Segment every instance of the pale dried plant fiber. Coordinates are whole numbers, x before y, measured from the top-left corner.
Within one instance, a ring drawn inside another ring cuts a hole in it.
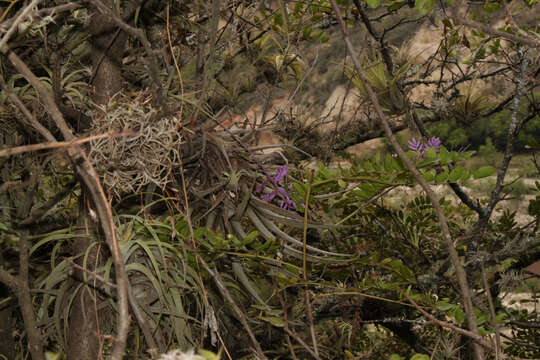
[[[92,142],[89,153],[89,157],[99,173],[106,188],[118,196],[141,191],[143,187],[152,183],[163,189],[170,181],[170,176],[174,167],[180,163],[180,147],[182,140],[179,130],[181,128],[180,119],[173,116],[166,117],[156,120],[152,119],[158,111],[140,96],[135,98],[119,95],[105,106],[101,107],[94,118],[92,134],[119,133],[129,130],[134,132],[135,136],[105,137]]]
[[[193,350],[190,350],[186,352],[183,352],[177,349],[176,350],[172,350],[160,356],[159,360],[204,360],[203,356],[196,355]]]

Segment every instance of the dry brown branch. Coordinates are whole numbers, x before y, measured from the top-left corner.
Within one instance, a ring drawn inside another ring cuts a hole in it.
[[[96,135],[71,141],[57,142],[48,142],[37,144],[27,145],[16,147],[0,150],[0,157],[10,156],[20,154],[26,152],[45,150],[52,149],[61,149],[81,145],[88,142],[107,137],[111,137],[132,136],[136,135],[134,131],[129,130],[119,133],[112,133]]]
[[[235,302],[230,293],[226,287],[221,279],[217,271],[213,271],[200,255],[195,249],[194,250],[200,262],[203,267],[210,275],[213,279],[222,294],[227,302],[231,305],[240,322],[243,326],[247,333],[254,347],[258,357],[261,359],[266,359],[263,352],[261,347],[248,323],[245,315]]]
[[[82,271],[94,279],[109,287],[113,288],[117,288],[116,284],[110,282],[105,279],[101,276],[90,270],[74,262],[69,258],[65,260],[73,267],[81,271]]]
[[[466,314],[470,329],[475,334],[479,336],[477,321],[472,303],[471,293],[465,271],[460,261],[450,233],[444,212],[440,204],[438,195],[432,189],[406,154],[397,141],[384,114],[377,97],[366,78],[354,47],[351,42],[349,35],[335,0],[331,0],[332,7],[340,26],[349,53],[351,57],[357,74],[364,86],[371,102],[384,129],[387,138],[398,155],[412,175],[429,197],[440,224],[442,237],[449,251],[451,260],[456,272]],[[484,360],[482,348],[474,344],[475,358],[478,360]]]
[[[152,358],[156,358],[160,350],[163,351],[166,349],[160,349],[156,343],[154,338],[147,318],[141,310],[139,305],[132,291],[132,287],[129,287],[128,292],[129,302],[138,324],[142,331],[146,342],[148,347],[147,351],[148,351]]]
[[[31,294],[30,292],[28,275],[29,263],[28,243],[24,237],[19,237],[19,244],[20,251],[19,258],[19,276],[14,276],[0,268],[0,282],[5,284],[16,294],[28,338],[28,344],[32,359],[39,360],[45,360],[44,355],[40,331],[35,320]]]
[[[487,226],[490,217],[495,207],[502,199],[500,194],[504,186],[504,180],[506,176],[508,168],[513,157],[514,151],[514,144],[521,128],[526,118],[519,119],[518,114],[519,106],[521,98],[525,95],[526,83],[527,83],[526,72],[528,65],[528,58],[522,46],[518,51],[520,58],[520,69],[517,81],[516,89],[513,97],[513,101],[511,105],[512,111],[506,139],[506,145],[502,161],[498,169],[495,185],[491,193],[489,202],[484,209],[484,216],[479,218],[477,229],[478,233],[483,233]]]

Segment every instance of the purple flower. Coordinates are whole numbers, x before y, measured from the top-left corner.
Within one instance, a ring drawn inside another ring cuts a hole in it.
[[[408,143],[409,147],[410,150],[416,152],[420,152],[424,151],[425,147],[423,143],[419,140],[415,140],[417,139],[413,137]]]
[[[421,140],[417,140],[413,137],[408,143],[409,147],[410,150],[419,153],[424,161],[425,157],[426,159],[425,155],[426,151],[430,148],[434,148],[436,153],[439,153],[441,144],[441,142],[440,138],[436,137],[434,138],[430,138],[426,144],[422,143],[422,141]]]
[[[274,185],[282,181],[285,176],[286,176],[287,172],[287,166],[286,164],[282,166],[282,167],[272,179],[271,179]]]
[[[437,138],[432,138],[428,140],[427,145],[428,149],[430,147],[433,147],[437,153],[440,151],[441,142],[440,138],[436,137]]]
[[[285,177],[287,173],[287,166],[283,165],[273,177],[267,175],[267,180],[275,186],[276,186],[276,189],[269,192],[261,195],[261,199],[267,202],[271,202],[279,194],[282,199],[280,207],[286,210],[296,210],[297,205],[288,195],[288,194],[284,187],[278,185]],[[267,184],[265,180],[257,189],[257,192],[260,193],[264,190]],[[292,190],[292,184],[289,185],[289,190]]]

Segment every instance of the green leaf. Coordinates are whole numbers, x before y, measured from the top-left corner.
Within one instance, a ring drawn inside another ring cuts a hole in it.
[[[453,26],[452,22],[448,19],[443,19],[443,24],[449,28],[452,28]]]
[[[467,173],[467,172],[465,168],[461,166],[458,166],[454,168],[449,175],[448,180],[453,183],[459,181],[457,180],[461,180],[464,174]]]
[[[434,169],[430,169],[426,171],[421,172],[424,178],[427,182],[430,182],[434,180],[436,175],[436,170]]]
[[[428,360],[431,358],[427,355],[423,354],[418,354],[418,353],[414,355],[409,359],[412,360]]]
[[[260,317],[261,320],[266,321],[273,325],[273,326],[280,327],[284,327],[284,321],[282,318],[274,317]]]
[[[474,179],[478,179],[487,177],[493,175],[495,172],[496,171],[494,167],[490,166],[483,166],[475,171],[473,174]]]
[[[442,168],[445,169],[435,177],[435,181],[440,184],[446,182],[448,178],[448,169],[446,166]]]
[[[380,0],[366,0],[367,4],[370,8],[377,8],[380,4]]]
[[[518,261],[512,258],[506,258],[499,266],[499,270],[497,271],[503,272],[507,270],[509,268],[515,263]]]
[[[430,147],[425,151],[424,155],[427,160],[429,160],[433,159],[437,157],[437,155],[436,151],[434,147]]]
[[[447,311],[452,309],[456,306],[453,304],[451,304],[447,302],[444,301],[440,301],[435,304],[435,306],[436,308],[441,311]]]
[[[390,360],[404,360],[403,357],[402,357],[397,354],[393,354],[390,356]]]
[[[399,2],[395,2],[388,6],[387,9],[388,12],[393,12],[398,10],[405,5],[406,5],[406,2],[404,1],[397,1]]]
[[[458,323],[462,324],[465,320],[465,314],[461,309],[460,307],[456,307],[453,313],[453,315]]]
[[[415,7],[420,14],[425,15],[431,12],[433,9],[435,2],[434,0],[416,0],[415,3]]]

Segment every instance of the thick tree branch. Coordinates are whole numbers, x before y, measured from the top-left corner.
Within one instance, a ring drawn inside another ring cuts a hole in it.
[[[500,194],[503,187],[505,177],[513,155],[514,149],[513,150],[514,144],[525,118],[519,119],[518,114],[520,99],[524,94],[524,90],[526,83],[526,71],[528,64],[528,60],[527,56],[523,51],[523,47],[519,51],[521,58],[520,70],[517,81],[516,87],[516,91],[514,95],[512,106],[512,112],[507,135],[506,146],[502,162],[497,172],[497,177],[494,189],[492,191],[489,202],[478,222],[477,227],[478,232],[483,233],[489,221],[489,219],[496,205],[501,199]]]

